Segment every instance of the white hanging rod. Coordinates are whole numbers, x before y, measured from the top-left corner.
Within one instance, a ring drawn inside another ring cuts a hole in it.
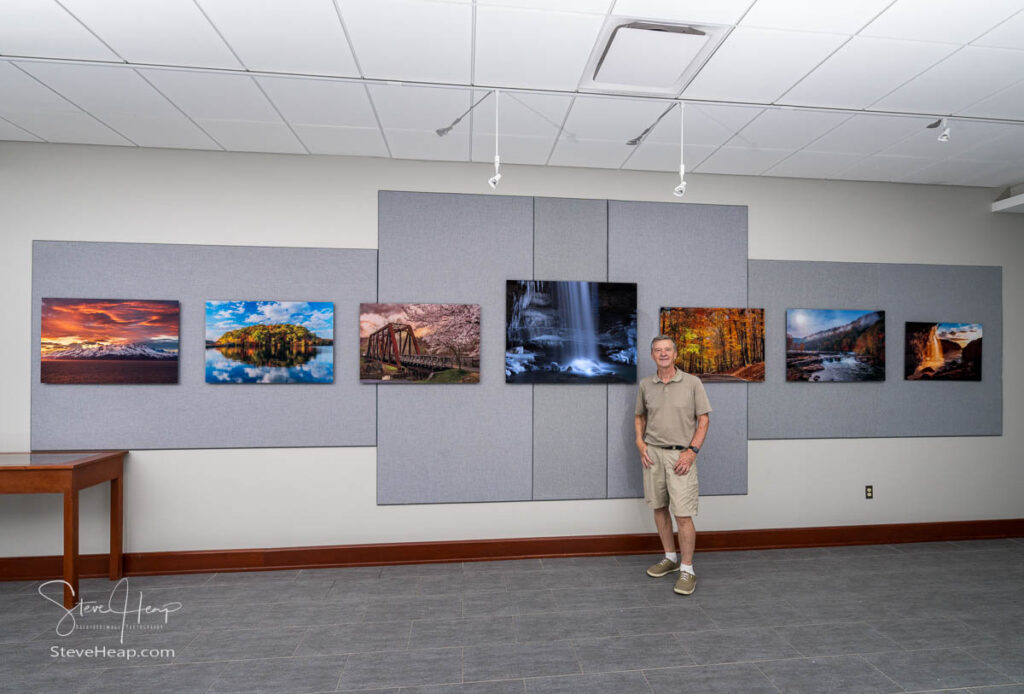
[[[683,102],[694,105],[722,106],[840,114],[932,119],[946,117],[961,123],[988,123],[1021,126],[1024,120],[1018,119],[958,115],[951,113],[897,111],[813,106],[796,104],[704,99],[674,96],[660,96],[609,92],[511,87],[507,86],[426,81],[393,80],[359,77],[353,77],[225,68],[199,67],[113,61],[48,58],[0,54],[0,61],[69,64],[134,69],[145,69],[257,77],[283,77],[343,83],[445,89],[490,91],[498,88],[507,93],[553,95],[671,103]]]

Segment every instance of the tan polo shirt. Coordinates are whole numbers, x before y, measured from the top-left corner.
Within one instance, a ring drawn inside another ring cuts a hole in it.
[[[696,431],[698,416],[712,411],[707,395],[700,379],[677,368],[674,376],[667,382],[660,381],[657,375],[641,380],[636,401],[635,416],[646,416],[645,443],[664,446],[688,446]]]

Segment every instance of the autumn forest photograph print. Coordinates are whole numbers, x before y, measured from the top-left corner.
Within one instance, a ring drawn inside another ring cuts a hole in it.
[[[660,312],[660,332],[675,339],[678,350],[676,364],[681,370],[697,376],[704,382],[764,382],[764,310],[747,308],[662,308]]]
[[[178,382],[180,308],[178,301],[43,298],[41,312],[41,382],[52,384],[173,384]]]

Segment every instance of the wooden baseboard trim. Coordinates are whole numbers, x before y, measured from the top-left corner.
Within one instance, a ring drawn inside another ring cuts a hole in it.
[[[505,539],[232,550],[125,553],[125,575],[137,575],[269,570],[421,563],[632,554],[660,552],[661,547],[656,534],[618,535]],[[994,520],[699,532],[697,551],[717,551],[790,548],[1024,537],[1024,518]],[[0,580],[39,580],[61,577],[61,556],[0,558]],[[84,577],[106,577],[107,554],[81,555],[80,575]]]

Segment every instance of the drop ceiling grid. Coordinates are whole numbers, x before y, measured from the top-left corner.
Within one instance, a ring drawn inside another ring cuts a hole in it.
[[[836,121],[833,126],[820,133],[801,147],[763,171],[760,175],[768,175],[772,172],[786,172],[777,175],[794,176],[801,171],[800,164],[806,161],[805,177],[820,177],[808,175],[813,171],[821,171],[824,162],[826,168],[833,169],[828,178],[835,178],[847,170],[859,166],[863,161],[880,152],[919,133],[928,124],[927,120],[902,117],[852,116]],[[934,142],[934,152],[943,154],[943,158],[948,158],[942,143]]]
[[[873,109],[938,114],[956,114],[963,110],[1020,80],[1020,75],[1024,73],[1024,50],[1014,50],[964,46],[915,78],[871,104]]]
[[[319,103],[327,92],[296,86],[301,75],[247,77],[271,114],[234,113],[208,122],[196,114],[194,87],[167,89],[151,73],[183,73],[175,66],[220,68],[244,64],[246,69],[360,77],[391,76],[404,61],[417,68],[434,59],[434,69],[466,71],[468,82],[517,82],[524,88],[538,88],[535,74],[576,86],[602,23],[611,15],[674,21],[718,21],[736,27],[705,67],[705,82],[718,71],[735,82],[709,86],[745,100],[766,96],[785,104],[882,109],[891,101],[928,113],[1019,119],[1024,111],[1024,46],[1016,38],[1024,33],[1024,11],[1019,0],[993,0],[980,9],[966,0],[949,0],[935,32],[923,35],[915,22],[934,23],[935,5],[921,0],[868,0],[829,12],[790,0],[577,0],[557,7],[540,0],[486,0],[455,2],[296,0],[285,10],[238,0],[155,0],[149,17],[132,16],[131,0],[5,0],[0,10],[0,54],[21,48],[42,57],[132,62],[170,60],[174,66],[145,65],[136,71],[148,88],[136,83],[127,94],[112,94],[115,107],[70,85],[56,88],[78,105],[33,120],[2,108],[7,94],[0,79],[0,112],[12,137],[254,151],[283,151],[491,162],[493,154],[493,113],[485,102],[444,139],[432,131],[451,122],[465,107],[433,109],[410,125],[394,112],[424,110],[421,94],[397,87],[335,85],[348,96],[333,98],[336,115]],[[849,169],[866,172],[887,161],[900,164],[894,176],[926,176],[975,151],[992,157],[985,144],[1004,135],[966,140],[954,117],[954,147],[933,148],[934,131],[913,133],[880,149],[870,137],[853,152],[827,152],[833,129],[787,123],[783,112],[752,109],[754,120],[687,121],[688,168],[711,171],[734,159],[740,172],[799,171],[801,160],[819,171],[828,154],[863,157]],[[572,142],[574,96],[564,95],[565,111],[541,109],[534,128],[516,126],[514,102],[503,98],[502,160],[517,163],[675,170],[679,126],[662,122],[640,147],[626,148],[623,141],[645,129],[665,106],[657,103],[651,118],[641,106],[633,118],[596,116]],[[366,26],[382,19],[425,27],[442,25],[441,17],[460,17],[459,40],[442,42],[445,52],[407,49],[368,69],[359,62],[390,41],[386,30]],[[770,35],[800,45],[788,62],[778,60],[779,44],[769,45],[774,60],[760,60],[760,82],[742,76],[744,62],[728,55],[753,37]],[[858,89],[851,88],[870,56],[891,80],[862,80]],[[8,19],[16,11],[41,39],[19,41]],[[938,88],[959,96],[958,111],[937,109],[933,97]],[[971,180],[981,179],[1011,163],[991,159],[989,174],[979,165],[988,159],[971,160]],[[175,49],[156,28],[184,32]],[[684,96],[709,98],[698,78]],[[576,27],[576,40],[557,33],[561,21]],[[833,117],[803,114],[796,118],[825,123]],[[835,132],[860,117],[844,117],[833,124]],[[903,61],[876,56],[881,45]],[[68,48],[53,47],[52,36],[66,37]],[[123,117],[125,99],[141,107]],[[288,42],[300,29],[310,40]],[[537,47],[556,40],[557,53]],[[532,21],[551,30],[530,33]],[[924,166],[907,172],[916,159],[925,159]]]
[[[859,0],[855,2],[795,2],[791,0],[757,0],[740,22],[740,25],[759,28],[780,29],[853,35],[868,25],[893,4],[894,0]]]
[[[130,142],[65,98],[20,68],[13,61],[0,61],[0,115],[16,126],[47,142],[73,142],[89,144],[130,145]]]
[[[902,41],[854,36],[815,69],[789,88],[778,101],[788,104],[859,109],[866,108],[917,77],[956,50],[958,45]]]
[[[499,97],[499,124],[501,161],[505,163],[545,165],[564,124],[573,97],[565,95],[539,94],[519,94],[502,92]],[[474,103],[482,97],[486,97],[472,112],[471,160],[478,162],[492,162],[494,154],[494,140],[495,98],[488,90],[475,90],[473,94]]]
[[[1020,4],[1015,0],[944,0],[940,3],[930,0],[898,0],[862,31],[861,35],[888,38],[966,44],[983,36],[1020,10]]]
[[[475,79],[480,85],[548,89],[576,90],[584,70],[604,21],[602,16],[531,10],[503,7],[481,7],[476,12],[476,36]]]
[[[355,61],[335,6],[330,0],[290,0],[286,2],[265,2],[257,4],[260,11],[254,11],[254,4],[248,0],[195,0],[212,25],[247,69],[258,71],[358,77]]]
[[[0,54],[22,56],[45,55],[52,58],[110,61],[123,61],[118,55],[93,32],[53,0],[4,0],[0,5]]]
[[[739,23],[754,3],[754,0],[617,0],[611,13],[618,15],[658,21],[704,23],[725,25]]]
[[[365,77],[422,82],[470,83],[471,78],[471,41],[473,17],[471,4],[428,2],[413,0],[375,0],[371,2],[342,3],[338,7],[351,44],[350,48]],[[402,51],[394,51],[395,45],[401,45]]]
[[[678,145],[671,145],[655,142],[645,141],[624,161],[620,168],[626,170],[658,171],[667,172],[678,172],[679,164],[679,150]],[[715,151],[717,147],[687,144],[685,148],[685,165],[688,171],[695,171],[700,164]]]
[[[259,77],[255,79],[269,101],[309,152],[315,154],[349,154],[361,156],[388,156],[388,152],[374,111],[364,85],[311,78]]]
[[[44,140],[26,129],[21,127],[1,116],[0,117],[0,140],[25,141],[44,142]]]
[[[165,95],[215,140],[228,150],[259,151],[260,138],[267,138],[274,152],[299,153],[308,151],[253,77],[243,74],[214,73],[167,69],[147,69],[139,71],[155,88]]]
[[[145,11],[137,11],[137,0],[61,0],[61,5],[76,19],[96,35],[128,62],[233,69],[242,68],[241,64],[196,4],[179,0],[147,0]]]
[[[801,79],[815,69],[850,38],[844,35],[739,27],[734,29],[712,57],[684,91],[682,98],[773,103]],[[751,60],[751,56],[771,56],[770,60]]]
[[[51,126],[60,126],[62,121],[70,124],[72,130],[77,126],[91,144],[124,144],[138,146],[133,140],[93,113],[34,74],[22,62],[9,62],[5,83],[14,83],[16,89],[22,88],[30,93],[36,104],[46,104],[42,113],[31,113],[31,121],[36,127],[38,133],[45,132],[48,117]],[[65,142],[58,134],[57,139],[46,137],[47,141]],[[65,103],[72,108],[67,109],[63,108]],[[99,129],[89,126],[93,124],[98,125]],[[17,78],[18,72],[25,77]]]
[[[1017,13],[971,43],[973,45],[1001,48],[1018,48],[1024,45],[1024,8]]]
[[[1000,117],[1018,120],[1024,120],[1024,78],[1021,81],[977,102],[969,107],[961,111],[962,114],[970,116],[993,117]]]

